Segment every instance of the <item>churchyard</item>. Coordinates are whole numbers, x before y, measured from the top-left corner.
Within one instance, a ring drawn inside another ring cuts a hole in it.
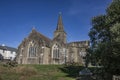
[[[81,68],[77,67],[66,67],[63,65],[19,65],[14,67],[12,66],[8,66],[1,64],[0,67],[0,80],[75,80],[78,75],[79,71]]]

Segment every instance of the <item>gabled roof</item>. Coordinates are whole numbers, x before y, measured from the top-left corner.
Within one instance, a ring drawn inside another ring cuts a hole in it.
[[[60,35],[58,35],[53,39],[52,43],[53,42],[54,45],[54,42],[58,42],[60,44],[64,46],[66,46],[66,44],[59,39]]]
[[[29,36],[29,37],[33,36],[38,38],[36,39],[43,39],[44,41],[49,43],[50,41],[51,43],[51,39],[50,39],[42,34],[38,32],[34,29],[32,29],[32,31]]]
[[[15,51],[16,53],[17,49],[16,48],[5,46],[1,46],[0,44],[0,49],[5,50],[11,51]]]
[[[0,45],[0,49],[5,50],[6,50],[6,47]]]
[[[60,34],[58,35],[54,38],[53,37],[53,41],[56,41],[54,40],[59,41]]]

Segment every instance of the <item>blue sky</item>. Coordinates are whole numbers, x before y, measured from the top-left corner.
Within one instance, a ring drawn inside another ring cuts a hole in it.
[[[57,23],[58,17],[58,13],[62,11],[62,15],[64,27],[67,34],[67,38],[68,42],[76,41],[89,40],[88,32],[90,31],[91,25],[91,20],[93,16],[95,16],[100,15],[105,13],[105,10],[112,0],[0,0],[0,44],[4,44],[8,46],[15,47],[17,48],[24,38],[28,36],[34,26],[38,32],[39,32],[52,39],[53,37],[53,32],[55,31]]]

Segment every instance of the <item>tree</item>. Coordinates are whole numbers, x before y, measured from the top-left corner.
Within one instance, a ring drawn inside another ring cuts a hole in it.
[[[118,42],[119,44],[120,40],[120,23],[115,23],[117,24],[113,25],[112,29],[111,27],[110,30],[112,34],[113,39],[111,39],[115,42]]]
[[[106,10],[106,14],[97,16],[92,18],[92,27],[89,33],[90,38],[91,42],[91,49],[90,47],[91,51],[89,52],[91,55],[92,61],[94,61],[98,66],[98,64],[102,66],[103,66],[103,68],[106,74],[107,73],[108,73],[112,75],[115,74],[120,74],[120,0],[113,0],[111,4],[110,4]]]

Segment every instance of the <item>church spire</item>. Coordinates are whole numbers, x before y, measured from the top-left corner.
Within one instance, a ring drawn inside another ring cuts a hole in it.
[[[62,16],[60,11],[59,14],[57,26],[56,30],[59,31],[64,31],[64,29],[62,21]]]
[[[57,40],[61,42],[66,43],[67,42],[66,39],[66,32],[64,30],[64,26],[63,26],[61,13],[59,13],[58,21],[56,31],[55,29],[54,36],[54,40]]]

